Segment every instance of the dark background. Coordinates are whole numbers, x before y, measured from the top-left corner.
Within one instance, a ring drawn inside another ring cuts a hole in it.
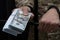
[[[16,37],[7,33],[3,32],[2,29],[6,21],[10,15],[12,10],[15,8],[16,8],[15,5],[15,1],[13,0],[0,0],[0,40],[27,40],[28,36],[28,31],[24,31],[24,33],[20,35],[19,35]],[[27,28],[26,30],[28,30]]]

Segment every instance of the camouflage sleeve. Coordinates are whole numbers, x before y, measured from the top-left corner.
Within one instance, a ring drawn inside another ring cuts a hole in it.
[[[15,0],[16,7],[27,6],[33,7],[34,3],[34,1],[32,0]]]

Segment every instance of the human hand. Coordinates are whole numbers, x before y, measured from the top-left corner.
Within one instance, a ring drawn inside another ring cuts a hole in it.
[[[59,25],[59,16],[56,10],[56,9],[53,8],[51,9],[46,13],[45,13],[39,21],[39,25],[38,29],[42,31],[49,32],[53,32],[53,31],[58,29]]]
[[[34,16],[35,15],[31,12],[31,9],[27,6],[23,6],[19,8],[22,9],[22,10],[24,14],[24,15],[28,15],[29,12],[32,13],[31,17],[32,20]]]

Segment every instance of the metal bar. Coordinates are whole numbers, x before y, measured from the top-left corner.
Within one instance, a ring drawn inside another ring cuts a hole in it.
[[[34,22],[37,23],[38,21],[38,0],[34,0],[34,13],[35,17],[34,18]],[[34,31],[34,40],[38,40],[38,24],[33,25],[35,26]]]

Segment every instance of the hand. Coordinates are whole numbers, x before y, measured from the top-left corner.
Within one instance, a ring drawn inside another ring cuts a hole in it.
[[[48,32],[52,32],[56,30],[57,30],[57,29],[59,26],[58,27],[59,23],[59,16],[56,10],[56,9],[53,8],[51,9],[46,13],[45,13],[39,21],[39,25],[38,29],[42,31]]]
[[[28,15],[29,12],[32,13],[31,18],[32,20],[34,16],[35,15],[31,12],[30,8],[26,6],[21,6],[23,7],[20,7],[24,13],[24,15]]]

